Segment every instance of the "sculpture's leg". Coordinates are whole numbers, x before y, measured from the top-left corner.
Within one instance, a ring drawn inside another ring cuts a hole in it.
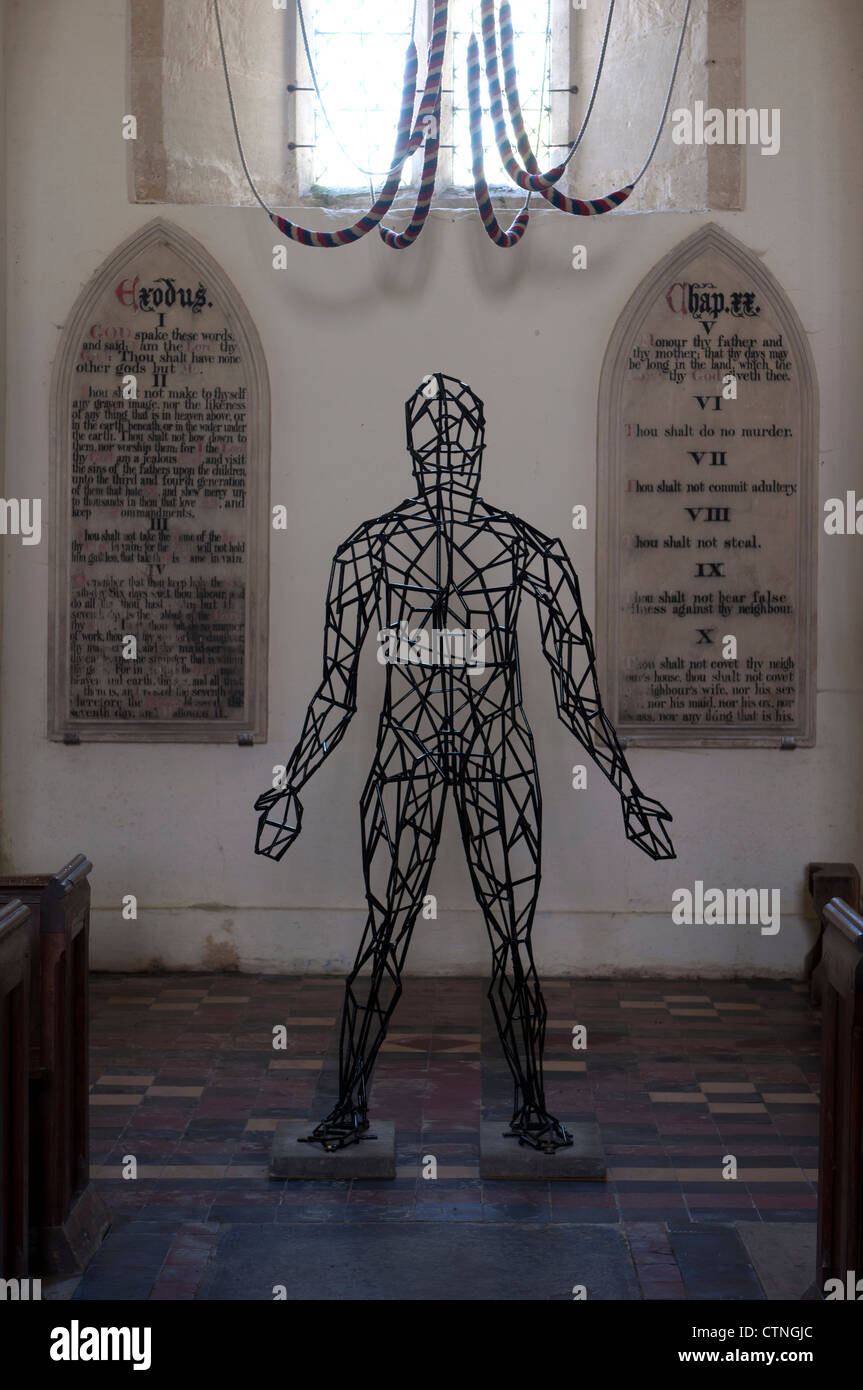
[[[368,1128],[367,1107],[372,1069],[401,990],[401,972],[413,927],[423,903],[440,834],[446,784],[431,759],[409,760],[403,748],[390,738],[388,758],[384,748],[373,765],[361,799],[363,862],[369,913],[353,969],[347,978],[340,1039],[339,1098],[333,1109],[308,1137],[331,1151],[359,1141]]]
[[[542,1066],[547,1011],[532,954],[531,931],[540,883],[541,810],[538,778],[529,735],[519,727],[510,726],[504,768],[499,751],[495,757],[499,774],[472,779],[470,758],[456,793],[461,830],[474,888],[489,933],[493,962],[489,997],[502,1048],[514,1082],[514,1104],[510,1132],[523,1143],[549,1152],[572,1142],[563,1125],[546,1110]]]

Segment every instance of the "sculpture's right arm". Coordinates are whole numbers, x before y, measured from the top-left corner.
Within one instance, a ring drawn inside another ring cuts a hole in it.
[[[356,709],[356,689],[360,651],[375,607],[377,570],[368,529],[364,526],[340,547],[333,561],[326,605],[322,679],[308,707],[301,735],[286,766],[286,786],[296,792],[304,785],[341,740]]]
[[[266,790],[255,802],[255,809],[264,813],[260,821],[256,850],[278,859],[299,832],[302,809],[296,794],[340,742],[356,709],[356,687],[361,647],[376,607],[379,566],[369,525],[362,526],[338,550],[333,561],[327,598],[322,678],[308,706],[300,737],[288,760],[282,786]],[[263,833],[266,823],[276,832],[272,845]],[[284,799],[284,815],[267,814]]]

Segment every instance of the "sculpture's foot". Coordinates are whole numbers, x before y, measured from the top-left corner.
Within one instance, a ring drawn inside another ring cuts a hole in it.
[[[337,1108],[333,1111],[307,1136],[302,1138],[297,1142],[318,1143],[328,1152],[333,1152],[358,1143],[365,1139],[373,1139],[377,1137],[368,1133],[369,1122],[365,1114],[359,1111],[344,1111]]]
[[[563,1124],[547,1112],[526,1106],[515,1114],[508,1130],[503,1137],[517,1137],[521,1145],[527,1145],[541,1152],[554,1153],[557,1149],[571,1146],[573,1141]]]

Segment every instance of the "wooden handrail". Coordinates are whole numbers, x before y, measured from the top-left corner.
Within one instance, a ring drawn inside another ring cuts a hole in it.
[[[807,957],[806,964],[807,975],[810,979],[810,1003],[819,1008],[821,1004],[823,967],[822,960],[823,938],[823,911],[829,901],[839,897],[853,909],[858,909],[861,904],[861,876],[856,866],[849,862],[815,862],[808,865],[808,887],[816,913],[821,923],[819,934]]]

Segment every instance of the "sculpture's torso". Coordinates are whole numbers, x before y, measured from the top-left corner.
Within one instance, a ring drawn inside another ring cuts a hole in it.
[[[471,505],[435,508],[416,498],[381,519],[375,540],[378,603],[376,627],[393,635],[379,657],[388,672],[382,720],[407,750],[433,755],[451,779],[468,769],[477,777],[500,771],[503,733],[521,730],[528,747],[531,733],[522,709],[516,627],[528,549],[517,519],[475,498]]]

